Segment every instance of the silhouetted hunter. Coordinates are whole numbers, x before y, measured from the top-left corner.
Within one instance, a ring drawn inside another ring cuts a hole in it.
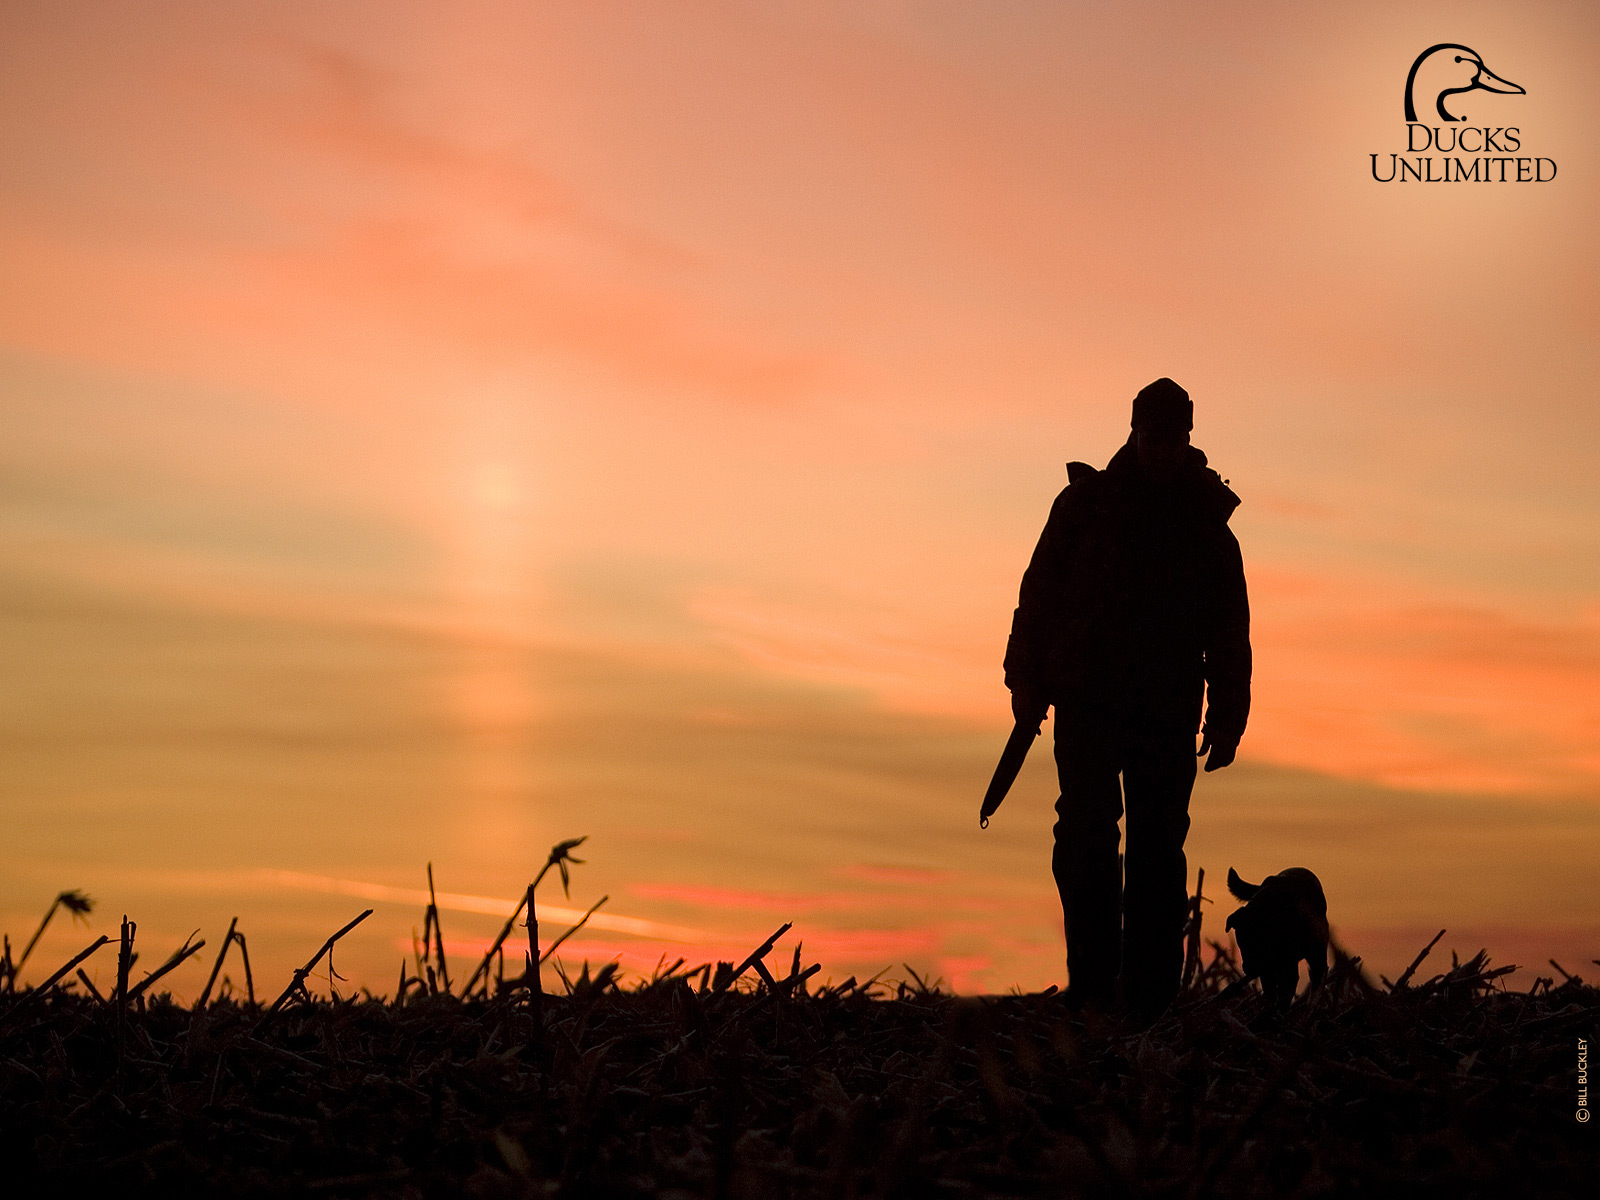
[[[1037,729],[1052,704],[1056,709],[1055,752],[1061,789],[1052,864],[1063,907],[1071,999],[1107,1007],[1116,1000],[1120,975],[1122,1001],[1135,1016],[1153,1019],[1170,1003],[1180,983],[1187,900],[1186,838],[1199,730],[1208,772],[1230,765],[1246,725],[1251,667],[1247,593],[1240,548],[1227,523],[1239,500],[1189,441],[1194,406],[1184,388],[1163,377],[1140,391],[1133,402],[1131,436],[1102,472],[1081,463],[1068,464],[1069,485],[1056,499],[1022,583],[1004,665],[1017,725]],[[1126,804],[1127,847],[1119,868],[1119,820]]]

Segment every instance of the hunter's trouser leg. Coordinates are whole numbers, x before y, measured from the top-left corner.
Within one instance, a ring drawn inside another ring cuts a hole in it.
[[[1197,769],[1192,737],[1140,744],[1129,754],[1123,775],[1127,809],[1122,970],[1125,1003],[1136,1014],[1154,1018],[1172,1001],[1181,983],[1184,929],[1187,915],[1187,866],[1183,848],[1189,826],[1188,805]]]
[[[1060,786],[1052,865],[1062,904],[1068,956],[1069,986],[1078,997],[1108,1004],[1114,999],[1120,964],[1122,869],[1118,853],[1122,799],[1116,760],[1110,746],[1076,733],[1063,737],[1058,725],[1055,750]]]

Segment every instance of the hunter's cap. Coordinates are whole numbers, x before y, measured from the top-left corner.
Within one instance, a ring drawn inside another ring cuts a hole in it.
[[[1193,404],[1186,390],[1169,378],[1163,377],[1142,388],[1133,401],[1131,425],[1135,428],[1157,426],[1181,428],[1186,431],[1193,429]]]

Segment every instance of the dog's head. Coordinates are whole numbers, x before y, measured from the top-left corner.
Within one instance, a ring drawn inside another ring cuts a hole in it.
[[[1230,867],[1227,879],[1228,891],[1246,903],[1227,917],[1225,929],[1259,931],[1260,940],[1268,942],[1291,941],[1296,947],[1314,939],[1325,945],[1327,940],[1326,900],[1320,882],[1314,873],[1305,868],[1293,867],[1268,877],[1259,884],[1247,883]]]
[[[1248,883],[1239,876],[1234,868],[1230,867],[1227,878],[1227,886],[1230,893],[1235,897],[1246,902],[1244,906],[1237,909],[1229,915],[1225,923],[1225,931],[1233,931],[1247,911],[1249,902],[1259,891],[1262,885]]]

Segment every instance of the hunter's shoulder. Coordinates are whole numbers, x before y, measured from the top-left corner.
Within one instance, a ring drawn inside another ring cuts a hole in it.
[[[1080,484],[1087,489],[1091,489],[1096,486],[1095,482],[1103,473],[1097,468],[1085,462],[1079,461],[1071,461],[1066,464],[1066,471],[1069,483],[1069,489],[1075,484]]]
[[[1103,494],[1105,486],[1105,473],[1086,463],[1074,461],[1067,464],[1068,485],[1057,494],[1051,509],[1051,520],[1069,520],[1085,511]]]
[[[1080,461],[1066,463],[1068,485],[1060,495],[1071,503],[1084,504],[1095,502],[1107,495],[1114,489],[1116,481],[1110,472]]]

